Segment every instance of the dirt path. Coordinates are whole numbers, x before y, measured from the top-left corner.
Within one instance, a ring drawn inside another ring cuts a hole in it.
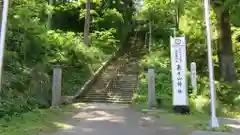
[[[220,124],[224,124],[229,126],[232,127],[234,133],[238,133],[240,135],[240,119],[238,118],[219,118],[219,120]]]
[[[180,135],[177,128],[167,126],[159,120],[144,115],[131,109],[124,105],[106,104],[90,104],[85,108],[80,110],[70,119],[65,123],[67,128],[55,133],[49,134],[39,134],[42,135],[123,135],[176,135]]]

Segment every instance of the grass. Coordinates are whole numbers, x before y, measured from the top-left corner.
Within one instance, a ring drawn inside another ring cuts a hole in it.
[[[224,117],[235,118],[240,118],[240,110],[239,109],[237,110],[231,110],[223,107],[222,109],[222,113],[220,115]]]
[[[229,132],[233,129],[232,128],[226,125],[222,125],[218,128],[210,128],[209,129],[208,122],[210,118],[208,114],[206,113],[200,113],[193,110],[193,111],[194,112],[189,115],[184,115],[173,113],[173,112],[167,104],[166,106],[162,107],[165,109],[157,110],[151,113],[151,115],[155,116],[165,123],[170,126],[177,127],[179,128],[182,133],[186,134],[186,132],[190,132],[196,130],[212,131],[219,132]],[[139,111],[143,111],[144,108],[147,108],[147,104],[142,104],[138,103],[140,104],[133,104],[130,106]],[[142,113],[146,113],[145,111]]]
[[[204,130],[208,131],[225,132],[230,132],[231,130],[231,128],[225,125],[223,125],[218,128],[209,128],[208,124],[209,118],[209,116],[204,114],[195,114],[185,115],[177,114],[169,112],[166,113],[162,112],[158,112],[153,115],[156,116],[160,119],[165,119],[168,123],[168,124],[172,125],[176,125],[181,127],[182,128],[193,130]]]
[[[71,104],[73,105],[64,106],[58,107],[60,108],[40,109],[36,110],[26,113],[20,115],[16,115],[11,117],[4,117],[4,118],[0,120],[0,134],[3,135],[36,135],[40,132],[51,132],[64,128],[68,128],[69,125],[63,123],[65,119],[73,114],[75,109],[80,108],[84,106],[84,104]]]
[[[221,132],[229,132],[233,129],[232,128],[226,125],[222,125],[218,128],[209,128],[208,123],[209,119],[210,119],[208,114],[204,113],[193,112],[192,114],[188,115],[184,115],[173,113],[173,111],[169,108],[171,107],[168,107],[163,110],[156,110],[150,114],[158,118],[162,121],[164,121],[166,125],[172,126],[174,127],[178,127],[181,133],[185,135],[186,133],[190,133],[191,131],[198,130],[210,131]],[[133,104],[130,106],[139,111],[140,109],[142,112],[144,108],[147,108],[147,104]],[[145,111],[142,113],[146,113]]]

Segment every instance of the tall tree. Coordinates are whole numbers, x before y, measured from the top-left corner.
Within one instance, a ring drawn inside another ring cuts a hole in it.
[[[218,54],[221,73],[221,75],[225,81],[230,82],[232,82],[236,80],[237,78],[234,56],[233,52],[232,37],[231,27],[230,20],[230,14],[229,12],[232,5],[235,2],[237,2],[237,0],[212,0],[212,4],[217,17],[217,22],[219,30],[219,50]],[[233,3],[229,3],[230,1],[233,2]]]
[[[52,15],[52,11],[49,11],[48,15],[47,24],[47,28],[50,29],[51,27],[51,23]],[[53,4],[54,0],[49,0],[49,6],[51,7]]]
[[[88,46],[89,44],[89,36],[88,38],[89,34],[90,22],[90,10],[91,6],[90,8],[91,2],[90,0],[87,0],[86,5],[86,16],[85,20],[84,33],[84,44]]]

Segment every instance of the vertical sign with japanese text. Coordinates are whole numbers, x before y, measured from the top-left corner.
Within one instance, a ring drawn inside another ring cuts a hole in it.
[[[176,106],[183,106],[188,105],[187,85],[186,78],[186,68],[187,70],[186,63],[186,44],[185,37],[176,37],[172,38],[172,36],[170,40],[171,46],[171,59],[172,77],[173,96],[173,105]]]

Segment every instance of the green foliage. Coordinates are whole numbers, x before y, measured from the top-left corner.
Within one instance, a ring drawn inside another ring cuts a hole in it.
[[[165,103],[170,102],[171,98],[172,100],[171,96],[172,91],[171,78],[170,65],[170,61],[168,57],[165,56],[169,54],[162,50],[164,50],[164,46],[161,44],[155,44],[153,47],[154,51],[156,48],[156,51],[151,52],[151,54],[144,57],[141,62],[141,68],[146,70],[149,68],[154,68],[156,75],[155,83],[156,93],[156,97],[161,97]],[[138,89],[134,98],[134,102],[136,103],[141,102],[147,102],[147,74],[148,73],[144,72],[140,75],[140,84],[139,89]]]
[[[168,112],[157,112],[153,114],[162,120],[166,121],[167,124],[174,125],[178,125],[178,128],[180,135],[185,135],[197,130],[201,130],[219,132],[231,132],[232,130],[232,128],[230,126],[226,125],[220,125],[220,127],[216,128],[209,128],[209,124],[208,123],[209,117],[205,114],[198,114],[182,115],[174,113]]]
[[[2,87],[2,91],[0,97],[0,117],[10,116],[39,108],[49,107],[51,102],[52,69],[55,64],[60,64],[62,69],[62,95],[73,95],[91,76],[94,71],[95,71],[117,50],[119,41],[116,38],[116,30],[113,26],[108,29],[110,30],[95,30],[89,35],[91,39],[90,47],[84,46],[81,30],[73,30],[76,32],[71,32],[71,24],[66,27],[62,26],[61,29],[47,30],[46,25],[45,27],[47,15],[49,8],[45,0],[40,0],[36,1],[32,0],[28,1],[22,0],[15,0],[10,3],[8,26],[4,62],[4,67]],[[69,20],[72,23],[78,23],[79,11],[83,3],[75,2],[71,3],[58,3],[54,8],[54,13],[58,12],[61,17],[57,19],[65,20],[63,19],[64,13],[71,14],[71,17],[76,20]],[[54,29],[62,25],[53,24]],[[77,9],[77,17],[73,15]],[[96,1],[99,5],[101,1]]]
[[[144,70],[140,75],[140,81],[139,88],[137,89],[133,99],[134,104],[147,104],[147,99],[148,91],[147,72],[146,72],[148,68],[154,68],[156,75],[155,79],[155,83],[156,97],[161,97],[163,104],[162,106],[167,109],[171,108],[172,104],[172,88],[170,60],[169,52],[165,51],[165,45],[159,43],[161,42],[158,42],[153,45],[153,49],[151,53],[144,56],[141,62],[141,69]],[[233,115],[237,116],[237,114],[232,115],[230,110],[236,110],[240,102],[239,94],[240,96],[239,89],[239,83],[229,84],[223,83],[225,82],[215,81],[216,90],[217,98],[217,115],[231,116],[232,117]],[[198,85],[198,91],[197,95],[192,94],[192,89],[189,83],[188,84],[189,101],[191,109],[191,112],[195,113],[208,114],[209,112],[210,105],[209,80],[202,72],[200,72],[197,79]],[[188,82],[190,81],[190,77],[188,72]]]
[[[100,31],[96,31],[90,35],[91,37],[91,46],[100,48],[103,52],[107,54],[111,54],[112,52],[112,50],[116,50],[117,49],[117,45],[119,42],[119,41],[115,39],[114,35],[116,32],[116,30],[114,29],[109,29],[111,30]]]
[[[116,38],[119,40],[125,40],[120,38],[122,34],[128,35],[123,32],[128,31],[128,27],[124,26],[127,24],[130,25],[128,24],[132,21],[132,17],[134,10],[133,2],[132,0],[128,1],[124,1],[120,0],[119,1],[105,0],[106,1],[100,0],[94,0],[92,1],[91,2],[91,11],[90,9],[91,18],[90,31],[93,32],[96,30],[99,31],[112,29],[112,28],[116,30]],[[79,32],[83,32],[84,28],[84,21],[86,12],[85,5],[85,1],[80,0],[82,1],[66,2],[59,2],[55,3],[54,8],[52,23],[54,29],[60,29],[66,31],[70,30],[72,31]]]
[[[44,44],[38,44],[38,46],[30,46],[31,50],[25,52],[26,57],[24,61],[20,60],[21,54],[16,51],[6,50],[7,54],[5,64],[6,67],[4,81],[3,86],[4,86],[2,95],[1,104],[2,111],[0,111],[2,116],[5,114],[11,115],[17,112],[19,113],[30,110],[37,107],[48,107],[50,102],[51,96],[51,83],[52,67],[55,63],[59,63],[62,65],[63,73],[63,94],[68,94],[72,95],[82,86],[91,75],[93,71],[97,69],[109,56],[104,53],[101,49],[101,47],[104,48],[103,44],[99,49],[97,46],[87,47],[83,44],[81,36],[71,32],[66,33],[59,31],[49,31],[41,41]],[[95,43],[99,43],[105,38],[111,39],[111,37],[104,36],[99,35],[99,40],[95,38]],[[106,45],[110,45],[116,46],[114,42],[105,40]],[[40,49],[42,49],[42,53],[37,53]],[[111,49],[116,51],[116,47]],[[38,63],[34,64],[37,60]],[[17,59],[13,58],[16,57]]]
[[[119,27],[124,21],[123,16],[119,11],[118,12],[116,8],[112,9],[110,9],[106,8],[108,9],[103,9],[102,13],[102,17],[99,17],[95,18],[94,22],[97,26],[99,28],[103,28],[107,29],[117,27],[115,26]]]
[[[1,119],[0,120],[0,134],[9,135],[29,135],[29,134],[33,135],[38,134],[44,132],[50,132],[66,128],[69,126],[63,122],[65,118],[71,116],[75,110],[81,108],[85,106],[85,104],[70,104],[72,105],[64,106],[60,106],[59,108],[41,109],[35,109],[30,112],[28,112],[20,114],[16,114],[12,116],[6,116]]]
[[[174,17],[175,13],[174,8],[175,10],[174,5],[171,1],[153,0],[148,0],[143,2],[145,3],[145,4],[143,8],[139,12],[138,17],[137,15],[137,20],[142,21],[151,21],[152,23],[152,36],[156,38],[169,38],[166,36],[170,34],[168,34],[168,29],[177,25],[174,24]],[[148,29],[148,24],[144,24],[141,28],[142,30],[140,31],[144,31],[147,32],[149,28]]]

